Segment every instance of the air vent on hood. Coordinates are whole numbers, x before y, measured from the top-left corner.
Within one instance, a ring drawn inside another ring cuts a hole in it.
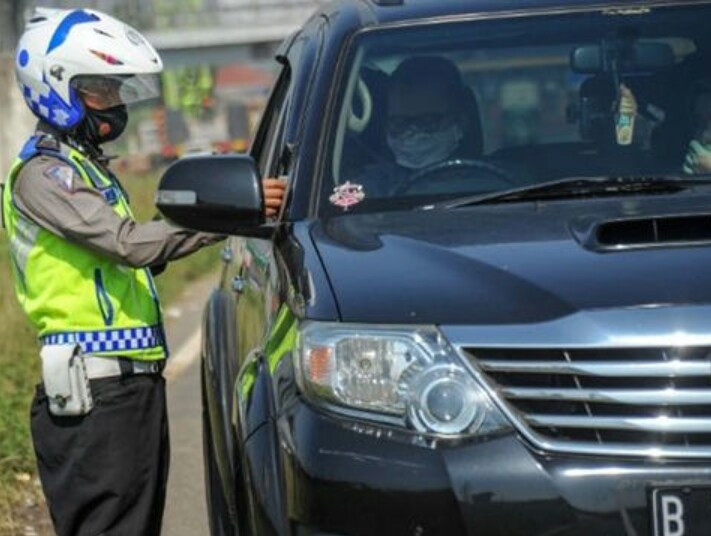
[[[620,249],[634,247],[644,247],[674,245],[684,245],[704,243],[711,243],[711,214],[672,216],[616,221],[599,224],[595,235],[598,247],[605,249]]]

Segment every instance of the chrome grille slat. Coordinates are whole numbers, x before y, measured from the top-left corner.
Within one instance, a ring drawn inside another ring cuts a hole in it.
[[[711,433],[711,418],[698,418],[656,417],[645,418],[641,417],[599,417],[555,415],[540,415],[534,414],[525,416],[526,421],[535,426],[563,428],[595,428],[613,430],[634,430],[650,432],[673,433]]]
[[[711,458],[711,345],[627,346],[575,347],[519,346],[511,348],[499,345],[480,348],[460,347],[470,360],[475,374],[522,434],[540,449],[561,452],[596,454]]]
[[[607,403],[636,405],[640,404],[649,405],[686,405],[711,404],[711,389],[597,389],[535,388],[524,387],[520,388],[511,388],[507,387],[498,389],[506,398],[526,400],[558,400],[597,403]]]
[[[535,360],[526,361],[503,360],[499,361],[481,360],[477,362],[485,372],[520,373],[543,374],[560,374],[584,376],[621,377],[677,377],[684,376],[711,377],[711,362],[707,361],[632,362],[618,363],[587,361],[572,362]]]
[[[583,389],[580,380],[577,375],[575,375],[572,377],[576,387],[579,389]],[[592,416],[593,414],[590,406],[588,403],[584,403],[585,410],[588,416]],[[563,352],[563,354],[567,363],[573,363],[569,352]],[[603,441],[599,431],[595,429],[595,435],[598,443],[603,443]]]

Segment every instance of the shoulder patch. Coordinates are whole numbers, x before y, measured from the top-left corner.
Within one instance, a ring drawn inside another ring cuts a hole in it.
[[[74,172],[72,168],[66,165],[60,164],[49,166],[44,172],[44,175],[52,180],[56,183],[63,189],[68,192],[73,193],[74,191]]]

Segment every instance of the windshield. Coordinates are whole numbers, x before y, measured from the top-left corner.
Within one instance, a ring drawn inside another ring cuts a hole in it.
[[[321,207],[326,213],[394,209],[507,190],[573,177],[632,177],[701,176],[711,171],[711,36],[706,27],[711,17],[711,5],[681,6],[453,22],[386,28],[361,33],[353,42],[342,81],[322,185]]]

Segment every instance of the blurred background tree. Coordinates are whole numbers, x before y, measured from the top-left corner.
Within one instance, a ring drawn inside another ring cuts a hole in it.
[[[3,0],[0,4],[0,52],[12,50],[16,43],[24,22],[25,0]]]

